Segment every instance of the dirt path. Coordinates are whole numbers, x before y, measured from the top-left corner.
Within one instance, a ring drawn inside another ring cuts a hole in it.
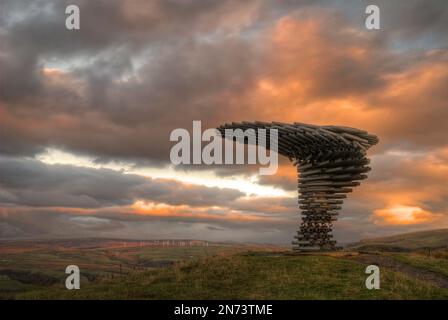
[[[411,266],[393,259],[393,258],[384,255],[368,254],[362,254],[349,258],[366,264],[372,264],[377,265],[380,267],[384,267],[403,273],[412,277],[423,281],[428,282],[437,286],[448,289],[448,278],[434,272]]]

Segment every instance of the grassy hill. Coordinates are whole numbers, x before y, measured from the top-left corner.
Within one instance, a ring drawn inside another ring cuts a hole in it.
[[[180,261],[185,262],[198,259],[202,257],[232,254],[249,250],[279,250],[279,247],[242,244],[212,243],[208,246],[145,246],[140,241],[109,239],[66,239],[62,240],[16,240],[0,241],[0,299],[13,299],[22,293],[37,290],[49,290],[55,287],[63,287],[66,276],[65,269],[68,265],[75,264],[81,269],[81,281],[84,285],[94,283],[98,283],[108,280],[123,279],[131,274],[146,272],[168,268]]]
[[[438,230],[433,230],[409,233],[391,236],[369,239],[362,240],[356,243],[346,246],[351,249],[364,250],[391,251],[407,251],[431,248],[435,249],[440,248],[448,248],[448,229],[440,229]]]
[[[249,252],[203,258],[198,260],[179,263],[169,268],[148,272],[136,273],[110,281],[82,285],[80,290],[65,290],[62,286],[49,288],[45,290],[31,291],[17,295],[17,299],[448,299],[448,288],[441,288],[388,269],[381,269],[381,290],[367,290],[365,286],[365,264],[349,259],[322,255],[292,255],[276,254],[268,255],[255,252]]]
[[[36,242],[32,245],[28,242],[0,242],[0,299],[295,299],[448,299],[448,249],[434,250],[430,256],[425,252],[380,252],[360,253],[356,250],[325,253],[295,254],[282,247],[236,244],[212,243],[208,246],[184,247],[145,247],[131,241],[125,244],[121,240],[119,245],[110,240],[80,240]],[[70,264],[79,265],[81,272],[81,290],[65,290],[65,267]],[[381,272],[381,290],[367,290],[365,286],[365,268],[371,264],[379,265]],[[409,238],[405,235],[394,238],[402,241]]]

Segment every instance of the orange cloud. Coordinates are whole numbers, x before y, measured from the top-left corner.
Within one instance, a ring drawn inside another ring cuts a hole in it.
[[[132,213],[150,216],[167,217],[194,218],[200,218],[214,220],[223,220],[244,222],[257,221],[281,221],[283,220],[273,217],[238,213],[238,211],[219,207],[207,207],[197,208],[199,207],[192,208],[185,205],[175,206],[159,203],[140,201],[136,201],[131,207]],[[225,211],[221,213],[213,213],[213,210],[220,211]]]
[[[375,219],[375,223],[379,224],[383,224],[404,225],[425,223],[432,222],[437,219],[437,214],[424,210],[422,208],[414,206],[399,205],[395,205],[384,209],[375,210],[374,215],[377,219]]]

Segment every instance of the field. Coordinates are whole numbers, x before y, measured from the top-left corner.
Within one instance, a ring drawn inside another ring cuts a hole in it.
[[[448,256],[445,248],[434,249],[430,252],[416,250],[411,252],[358,251],[351,249],[333,253],[307,254],[294,254],[286,248],[271,246],[219,243],[211,243],[207,246],[176,247],[146,246],[137,241],[105,240],[69,240],[0,242],[0,298],[7,299],[448,299]],[[70,264],[79,265],[81,272],[81,290],[65,290],[65,267]],[[381,290],[367,290],[365,286],[365,267],[370,264],[380,265],[381,274]]]
[[[68,265],[75,264],[81,269],[81,282],[83,286],[110,281],[120,281],[132,274],[137,274],[171,267],[178,261],[186,262],[204,257],[234,254],[252,249],[263,250],[274,250],[271,246],[232,245],[224,243],[213,243],[208,246],[200,245],[188,247],[166,246],[149,246],[139,241],[104,239],[74,239],[70,240],[34,240],[12,241],[0,241],[0,298],[7,299],[14,299],[22,293],[41,289],[47,290],[61,286],[65,288],[65,269]]]

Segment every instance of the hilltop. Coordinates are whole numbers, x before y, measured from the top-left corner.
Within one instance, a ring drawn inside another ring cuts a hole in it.
[[[434,249],[429,257],[426,251],[399,252],[351,250],[298,254],[282,247],[242,244],[228,244],[208,242],[208,245],[175,246],[154,245],[150,242],[128,241],[113,239],[71,239],[67,240],[0,242],[0,299],[306,299],[448,299],[448,250],[444,248]],[[416,249],[430,244],[439,246],[445,244],[443,236],[446,231],[437,230],[429,232],[401,235],[376,239],[374,244],[408,246],[411,241]],[[81,271],[81,290],[65,290],[65,267],[70,264],[77,264]],[[381,270],[381,290],[366,290],[366,265],[377,264]]]
[[[432,248],[430,249],[447,248],[448,246],[448,229],[439,229],[437,230],[432,230],[408,233],[396,235],[362,240],[356,243],[350,244],[346,247],[350,249],[364,250],[391,251],[408,251]]]
[[[404,273],[387,268],[381,268],[381,290],[367,290],[365,286],[366,273],[365,275],[366,264],[348,256],[316,255],[296,255],[281,253],[251,252],[242,252],[203,257],[199,259],[175,263],[170,267],[151,271],[135,272],[111,279],[81,285],[81,290],[67,290],[61,285],[16,294],[16,299],[269,299],[448,299],[448,287],[419,279]]]

